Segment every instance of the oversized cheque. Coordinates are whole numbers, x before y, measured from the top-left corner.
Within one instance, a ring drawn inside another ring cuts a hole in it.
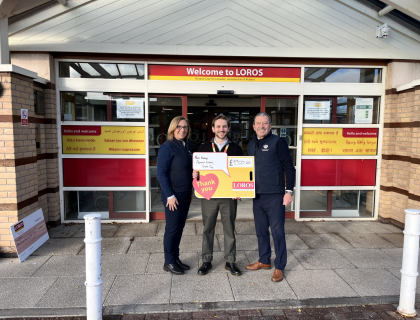
[[[229,156],[225,153],[199,152],[193,153],[193,168],[200,172],[199,177],[193,180],[193,186],[195,190],[195,195],[199,198],[233,198],[237,197],[246,198],[255,198],[255,192],[254,156]]]

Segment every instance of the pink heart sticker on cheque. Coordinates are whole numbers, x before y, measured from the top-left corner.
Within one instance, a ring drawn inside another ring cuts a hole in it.
[[[200,180],[194,179],[193,182],[193,186],[197,193],[204,197],[205,199],[210,200],[216,191],[219,184],[219,180],[217,176],[215,174],[209,173],[211,174],[204,175],[200,175]]]

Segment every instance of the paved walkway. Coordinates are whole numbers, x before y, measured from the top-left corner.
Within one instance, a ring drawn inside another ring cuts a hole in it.
[[[253,221],[237,221],[237,264],[244,273],[241,277],[234,277],[224,269],[222,227],[219,220],[216,230],[217,237],[212,271],[207,276],[197,276],[200,261],[202,222],[187,222],[181,244],[181,260],[193,268],[184,276],[173,276],[163,271],[163,235],[165,224],[156,222],[148,224],[103,224],[102,229],[102,241],[103,300],[105,314],[188,311],[209,310],[317,307],[322,306],[341,306],[398,303],[402,257],[403,235],[402,230],[394,226],[375,222],[286,222],[286,238],[288,250],[288,261],[284,281],[276,284],[270,281],[273,270],[246,271],[244,266],[258,260],[257,243]],[[85,289],[84,225],[61,226],[49,230],[51,239],[22,264],[16,259],[0,259],[0,316],[84,315]]]

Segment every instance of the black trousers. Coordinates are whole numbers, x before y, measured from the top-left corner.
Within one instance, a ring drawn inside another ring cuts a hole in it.
[[[186,192],[175,192],[175,196],[179,203],[176,210],[174,211],[169,210],[169,207],[166,207],[167,199],[166,195],[162,192],[161,197],[163,203],[165,207],[165,216],[166,224],[164,236],[164,252],[165,264],[174,264],[179,258],[179,246],[187,217],[191,201],[191,190]]]

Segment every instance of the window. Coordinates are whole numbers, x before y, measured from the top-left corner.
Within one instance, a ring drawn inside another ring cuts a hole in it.
[[[380,97],[365,97],[343,96],[341,97],[305,97],[304,104],[303,124],[313,123],[322,124],[379,124],[379,117]]]
[[[110,63],[99,63],[77,62],[59,62],[59,76],[65,78],[79,78],[102,79],[131,79],[144,80],[144,64],[132,64]]]
[[[61,121],[103,121],[126,122],[140,122],[145,120],[145,106],[143,97],[128,96],[94,92],[61,92],[61,99],[62,103],[61,108]]]
[[[38,90],[34,89],[34,102],[35,114],[40,115],[45,115],[45,104],[44,93],[42,90]]]
[[[382,69],[378,68],[338,68],[316,67],[309,67],[305,68],[304,81],[307,82],[323,83],[321,82],[330,83],[382,83]]]

